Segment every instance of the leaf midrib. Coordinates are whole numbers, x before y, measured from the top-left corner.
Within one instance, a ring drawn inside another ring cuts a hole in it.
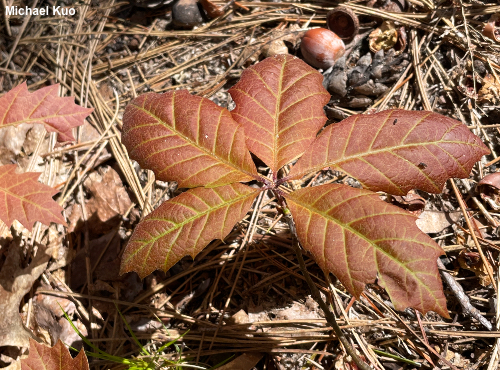
[[[134,104],[135,107],[140,110],[157,120],[157,122],[173,132],[180,137],[186,141],[190,144],[199,149],[203,152],[208,156],[217,161],[221,162],[229,167],[233,168],[255,179],[255,174],[253,174],[224,159],[215,155],[215,154],[210,151],[179,132],[176,127],[167,125],[164,121],[154,114],[143,107]],[[175,114],[174,109],[172,103],[173,116],[175,122]],[[175,94],[173,95],[173,104],[175,99]],[[134,126],[138,129],[143,126]],[[236,137],[238,128],[236,128],[236,134],[233,136]],[[221,122],[219,118],[219,122],[217,126],[219,126]],[[200,105],[202,102],[200,100]],[[244,149],[248,150],[247,148]],[[217,139],[214,140],[217,141]],[[140,143],[143,144],[143,142]]]
[[[415,147],[420,147],[428,145],[438,145],[438,143],[450,144],[467,145],[471,147],[481,148],[481,146],[475,144],[458,141],[444,141],[441,140],[437,141],[430,141],[423,143],[403,144],[383,149],[373,150],[368,152],[364,152],[360,154],[343,157],[336,161],[326,161],[318,165],[311,168],[306,169],[297,174],[296,176],[302,176],[308,173],[314,172],[325,167],[332,167],[337,166],[343,163],[354,160],[363,158],[369,155],[375,155],[380,153],[391,152],[400,149]]]
[[[314,213],[320,215],[327,220],[331,220],[338,225],[344,229],[351,231],[351,232],[367,242],[376,250],[380,252],[396,263],[401,266],[412,275],[415,279],[419,281],[421,285],[425,287],[429,291],[427,287],[416,275],[413,271],[409,269],[406,265],[402,263],[382,249],[372,240],[368,238],[350,226],[347,225],[336,218],[321,211],[314,209],[310,206],[298,201],[297,198],[288,196],[287,198],[293,202],[309,211],[312,215]],[[351,200],[356,198],[360,198],[368,194],[364,194],[349,198]],[[418,243],[426,246],[432,248],[432,246],[421,242]],[[384,215],[385,214],[378,214],[370,215],[370,217]],[[357,222],[361,219],[356,219]],[[344,250],[345,248],[345,241],[344,243]],[[412,262],[411,260],[406,263]]]
[[[154,243],[158,240],[164,237],[170,233],[183,227],[189,223],[194,221],[199,218],[203,217],[214,211],[230,206],[243,200],[251,196],[257,192],[257,190],[240,196],[228,202],[224,201],[221,204],[214,207],[206,206],[210,207],[208,209],[200,213],[196,210],[189,206],[189,204],[175,203],[198,213],[188,218],[180,223],[174,223],[173,221],[163,218],[149,218],[143,221],[143,224],[146,224],[150,221],[156,221],[169,222],[173,224],[174,226],[165,232],[156,237],[146,240],[135,240],[134,242],[140,243],[144,245],[131,255],[126,261],[128,261],[145,247],[145,245]],[[207,204],[204,200],[197,195],[193,195],[200,199],[206,204]],[[220,194],[216,193],[219,198],[220,198]],[[173,202],[169,204],[174,204]]]

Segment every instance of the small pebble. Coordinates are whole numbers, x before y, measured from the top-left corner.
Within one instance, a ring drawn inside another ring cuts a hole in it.
[[[198,4],[196,0],[179,0],[174,4],[172,8],[173,22],[176,26],[183,28],[191,28],[202,23],[204,20]]]

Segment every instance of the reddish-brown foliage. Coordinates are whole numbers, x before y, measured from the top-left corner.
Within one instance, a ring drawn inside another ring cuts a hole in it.
[[[149,215],[137,226],[131,239],[123,255],[121,273],[134,270],[143,278],[158,268],[166,271],[186,255],[194,257],[211,241],[215,239],[224,239],[236,223],[243,218],[250,208],[259,190],[240,184],[236,183],[212,189],[202,188],[192,189],[164,203],[157,209]]]
[[[60,339],[52,348],[38,343],[32,339],[30,339],[30,348],[28,358],[21,360],[21,370],[88,370],[89,366],[88,361],[83,350],[83,348],[74,359],[72,358],[68,350]]]
[[[191,96],[185,92],[168,93],[164,95],[148,94],[133,101],[124,118],[124,142],[132,156],[163,180],[176,180],[183,187],[205,186],[213,189],[196,188],[168,201],[149,216],[136,228],[124,253],[121,272],[136,271],[143,277],[157,268],[168,269],[185,255],[196,256],[211,239],[224,238],[249,208],[258,191],[235,182],[256,179],[264,182],[264,189],[272,190],[280,205],[289,208],[295,220],[299,239],[324,270],[334,273],[352,294],[359,297],[366,283],[377,282],[387,290],[396,308],[413,307],[424,312],[431,309],[447,317],[446,304],[435,260],[443,251],[435,242],[416,227],[414,216],[380,200],[377,194],[336,184],[303,189],[285,195],[277,188],[288,180],[330,166],[359,179],[366,188],[403,195],[414,187],[438,193],[448,177],[467,177],[474,162],[489,151],[462,123],[437,114],[396,110],[363,116],[359,115],[330,126],[315,140],[316,134],[326,120],[322,109],[329,96],[321,84],[322,76],[300,60],[289,56],[269,58],[245,71],[240,82],[230,91],[237,107],[230,113],[201,98]],[[249,159],[244,138],[249,148],[273,170],[273,180],[259,178]],[[278,169],[304,154],[287,178],[278,178]],[[230,115],[242,125],[241,129],[230,119]]]
[[[28,172],[21,174],[16,174],[16,165],[5,165],[0,167],[0,219],[8,226],[12,225],[13,221],[18,220],[25,227],[31,231],[34,222],[39,221],[45,224],[53,222],[65,224],[65,221],[61,213],[63,209],[51,197],[59,191],[37,181],[41,173]]]
[[[126,108],[123,119],[123,128],[122,141],[128,150],[130,157],[138,161],[142,167],[151,169],[155,172],[157,179],[165,181],[177,181],[180,187],[195,187],[199,186],[212,187],[230,184],[235,182],[252,180],[257,174],[255,166],[245,145],[245,136],[227,110],[216,105],[208,99],[190,95],[187,91],[176,91],[160,95],[153,93],[143,95],[133,100]]]
[[[329,101],[330,96],[322,85],[322,75],[301,60],[288,55],[280,55],[274,58],[269,58],[247,69],[243,73],[239,82],[229,91],[236,104],[236,108],[231,113],[234,119],[242,125],[245,132],[248,149],[268,165],[274,174],[282,167],[302,155],[314,139],[318,130],[327,122],[322,107]]]
[[[448,318],[448,313],[436,262],[442,250],[432,239],[418,229],[415,223],[416,217],[400,208],[382,201],[376,193],[339,184],[331,184],[304,188],[286,195],[287,203],[294,217],[300,242],[304,248],[312,253],[316,261],[324,271],[332,272],[344,285],[349,291],[359,298],[366,283],[373,283],[378,277],[378,284],[385,288],[396,308],[401,310],[407,307],[413,307],[423,312],[433,310]]]
[[[330,125],[319,135],[314,144],[300,159],[290,172],[290,178],[297,178],[326,167],[342,171],[357,179],[365,188],[374,191],[382,191],[396,195],[406,195],[409,190],[417,188],[432,193],[440,193],[446,180],[453,177],[464,178],[468,176],[474,163],[489,151],[477,136],[473,135],[465,125],[458,121],[432,112],[422,111],[387,110],[373,115],[354,115],[337,124]]]
[[[74,103],[74,98],[70,97],[58,97],[59,84],[48,86],[30,93],[25,82],[18,86],[8,92],[0,98],[0,127],[12,126],[16,126],[22,123],[33,123],[44,124],[47,131],[58,133],[58,141],[74,141],[72,129],[84,123],[84,119],[91,113],[93,109],[80,107]]]

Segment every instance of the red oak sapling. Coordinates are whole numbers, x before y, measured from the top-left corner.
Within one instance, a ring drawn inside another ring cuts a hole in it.
[[[448,313],[436,261],[443,251],[432,239],[418,229],[413,215],[381,200],[375,191],[404,196],[411,188],[439,194],[448,178],[468,176],[474,163],[489,152],[485,145],[460,122],[432,112],[420,111],[389,110],[370,115],[357,115],[327,127],[317,136],[326,121],[323,109],[330,97],[322,85],[322,75],[301,60],[288,55],[280,55],[265,60],[245,70],[239,82],[229,91],[237,107],[230,112],[205,98],[190,95],[187,91],[176,91],[163,94],[147,93],[135,99],[125,108],[122,139],[131,158],[137,160],[142,167],[153,170],[158,180],[178,182],[179,187],[190,189],[167,201],[145,218],[136,228],[123,254],[121,273],[136,271],[142,278],[158,268],[166,271],[186,255],[194,257],[212,240],[225,238],[236,223],[245,216],[260,191],[271,190],[282,207],[291,211],[302,247],[309,251],[322,269],[337,276],[351,294],[359,298],[366,284],[376,282],[386,290],[397,309],[412,307],[424,313],[432,310],[448,318]],[[341,171],[357,179],[364,189],[334,183],[292,191],[287,182],[327,167]],[[250,152],[267,164],[272,172],[272,180],[258,173],[251,157]],[[264,183],[259,190],[242,184],[254,180]],[[297,159],[286,177],[279,170]]]

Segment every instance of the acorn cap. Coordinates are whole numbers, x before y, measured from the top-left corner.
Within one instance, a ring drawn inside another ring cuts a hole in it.
[[[358,34],[359,30],[359,22],[358,18],[354,12],[350,9],[346,7],[341,6],[335,8],[327,13],[327,27],[336,34],[343,40],[350,40]]]

